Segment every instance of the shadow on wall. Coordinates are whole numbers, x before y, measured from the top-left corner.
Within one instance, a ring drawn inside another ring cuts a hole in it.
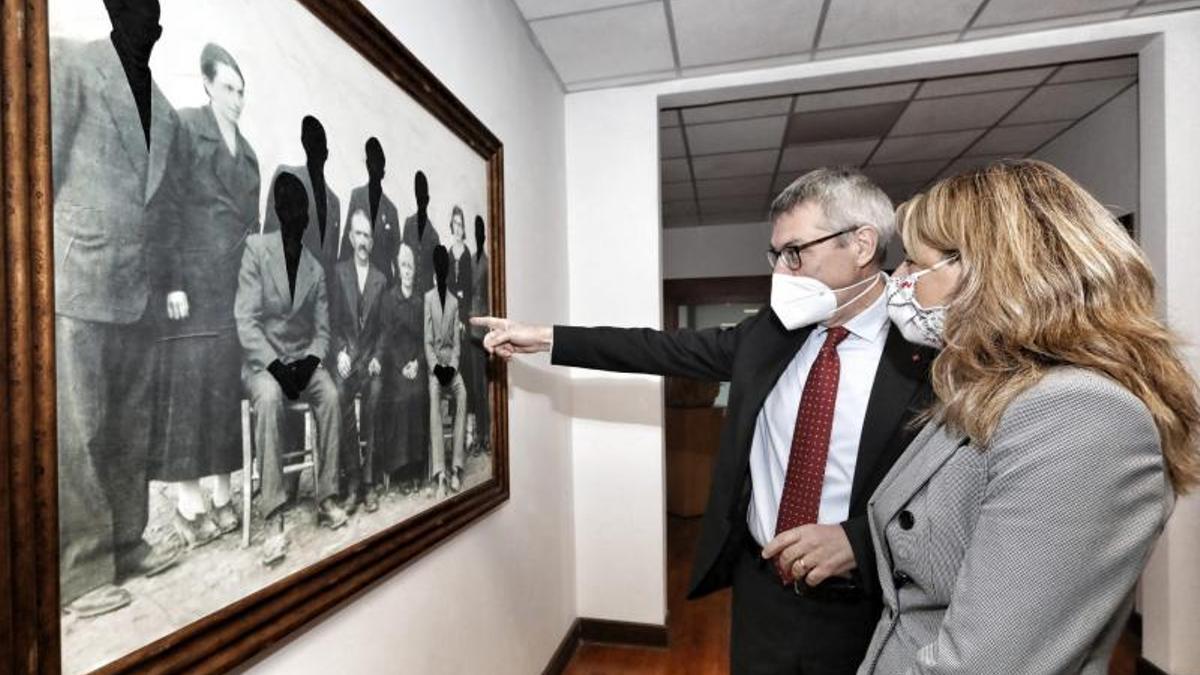
[[[567,369],[559,367],[536,367],[518,358],[509,362],[509,372],[511,376],[511,389],[548,397],[556,412],[584,419],[618,423],[662,426],[662,387],[659,379],[642,376],[635,378],[592,378],[570,379]]]

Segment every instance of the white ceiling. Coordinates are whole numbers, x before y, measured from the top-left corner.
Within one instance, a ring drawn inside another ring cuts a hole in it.
[[[937,179],[1003,157],[1024,157],[1034,152],[1137,83],[1137,59],[1133,56],[873,86],[719,102],[661,110],[659,115],[663,214],[664,227],[762,222],[772,198],[801,173],[820,166],[845,165],[859,167],[898,202]]]
[[[969,40],[998,35],[1200,7],[1200,0],[515,0],[537,41],[568,91],[573,91],[828,58],[901,47]]]

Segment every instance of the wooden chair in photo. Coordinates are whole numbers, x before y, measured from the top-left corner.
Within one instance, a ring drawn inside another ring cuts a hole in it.
[[[262,456],[256,456],[253,445],[253,420],[254,410],[249,400],[243,399],[241,403],[241,418],[243,461],[242,478],[242,547],[248,547],[250,543],[250,525],[252,510],[252,500],[254,481],[258,476]],[[283,464],[282,470],[284,474],[299,473],[311,467],[315,491],[317,478],[319,474],[319,455],[317,448],[315,417],[311,408],[305,401],[292,401],[285,404],[285,411],[302,413],[304,421],[303,443],[300,448],[282,453],[280,460]]]

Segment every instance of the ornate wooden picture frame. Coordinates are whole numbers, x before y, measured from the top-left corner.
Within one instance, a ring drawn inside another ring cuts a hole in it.
[[[3,195],[3,238],[0,242],[0,325],[6,338],[5,375],[0,385],[0,553],[0,671],[25,674],[66,672],[63,651],[64,604],[60,584],[59,370],[56,351],[56,262],[63,257],[55,249],[55,180],[52,129],[52,11],[57,0],[3,0]],[[491,361],[485,385],[491,419],[485,453],[490,461],[491,476],[446,492],[442,498],[360,538],[344,538],[310,562],[141,646],[103,661],[95,672],[224,672],[244,662],[496,509],[509,496],[507,377],[504,363]],[[480,159],[486,184],[476,214],[467,208],[466,238],[471,241],[471,216],[486,220],[486,269],[491,291],[485,309],[494,315],[505,316],[503,147],[500,141],[360,3],[354,0],[273,0],[265,5],[304,13],[345,47],[341,59],[361,59],[361,68],[373,70],[396,91],[362,103],[378,107],[401,95],[436,123],[429,134],[449,134]],[[430,176],[434,202],[442,199],[436,228],[444,230],[453,219],[449,214],[455,176]],[[376,130],[363,127],[351,139],[331,131],[328,145],[336,151],[359,153],[364,139]],[[265,79],[246,70],[246,97],[261,110],[272,105],[265,95],[255,100],[254,87]],[[268,197],[270,170],[286,158],[262,156],[262,197]],[[167,27],[162,42],[192,30]],[[279,123],[300,130],[300,120],[289,117]],[[319,47],[307,42],[293,48],[310,52]],[[471,338],[469,330],[462,331],[463,349]],[[343,182],[332,187],[346,193],[351,186]],[[345,209],[338,218],[351,228]],[[162,0],[165,7],[186,0]]]

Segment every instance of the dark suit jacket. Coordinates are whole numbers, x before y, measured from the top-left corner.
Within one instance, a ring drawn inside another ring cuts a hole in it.
[[[179,154],[187,151],[176,113],[156,84],[152,84],[150,145],[148,150],[141,120],[120,60],[109,38],[88,42],[54,40],[51,45],[52,146],[53,220],[56,313],[82,320],[122,324],[135,322],[144,315],[152,291],[182,290],[178,273],[176,238],[179,222],[177,211]]]
[[[180,199],[179,270],[189,302],[189,316],[185,320],[167,322],[166,330],[174,334],[185,335],[218,330],[232,330],[235,325],[233,312],[239,271],[246,237],[259,231],[258,215],[260,191],[259,165],[255,152],[241,133],[237,133],[237,157],[231,155],[222,137],[210,106],[180,110],[179,117],[189,142],[188,160],[184,174],[184,190]]]
[[[267,186],[268,196],[263,222],[263,234],[279,231],[279,221],[275,209],[273,188],[276,178],[284,171],[294,174],[302,181],[308,197],[309,221],[303,235],[303,243],[318,260],[327,276],[331,279],[333,266],[337,261],[337,250],[340,233],[340,201],[330,187],[326,176],[326,220],[323,238],[318,223],[318,214],[313,194],[312,181],[306,165],[288,166],[284,165],[277,168]]]
[[[402,234],[402,242],[410,247],[414,254],[414,293],[423,296],[436,286],[435,271],[433,265],[433,252],[440,243],[440,238],[432,222],[427,222],[423,233],[419,236],[416,213],[406,218]]]
[[[556,364],[624,372],[637,372],[731,382],[727,412],[688,595],[696,598],[730,585],[733,567],[748,532],[745,524],[750,492],[749,457],[756,419],[769,392],[807,338],[811,327],[788,332],[768,307],[730,329],[680,330],[670,333],[647,329],[555,327],[552,360]],[[876,486],[916,433],[908,422],[932,397],[926,374],[934,352],[907,342],[893,325],[889,332],[868,404],[852,488],[849,518],[843,525],[852,546],[858,567],[856,576],[868,595],[879,598],[876,562],[866,515],[866,503]]]
[[[294,298],[290,290],[281,234],[275,233],[248,237],[243,255],[235,304],[237,332],[245,354],[243,375],[264,370],[275,358],[288,363],[313,355],[325,362],[329,350],[330,338],[326,284],[321,266],[308,249],[301,247],[301,257],[296,277]]]
[[[386,281],[382,273],[373,266],[368,266],[368,273],[361,296],[363,313],[361,320],[359,315],[360,299],[354,260],[347,260],[336,265],[334,291],[330,304],[333,335],[333,359],[342,351],[346,351],[352,360],[352,374],[358,372],[365,373],[371,359],[380,357],[382,330],[382,297],[386,287]]]
[[[398,252],[403,224],[399,219],[397,209],[386,193],[381,193],[380,200],[372,227],[373,243],[371,262],[385,277],[390,286],[395,277],[395,259]],[[368,185],[363,185],[352,189],[345,217],[338,254],[338,261],[352,260],[354,253],[349,237],[351,215],[357,210],[362,210],[370,220],[371,216]]]

